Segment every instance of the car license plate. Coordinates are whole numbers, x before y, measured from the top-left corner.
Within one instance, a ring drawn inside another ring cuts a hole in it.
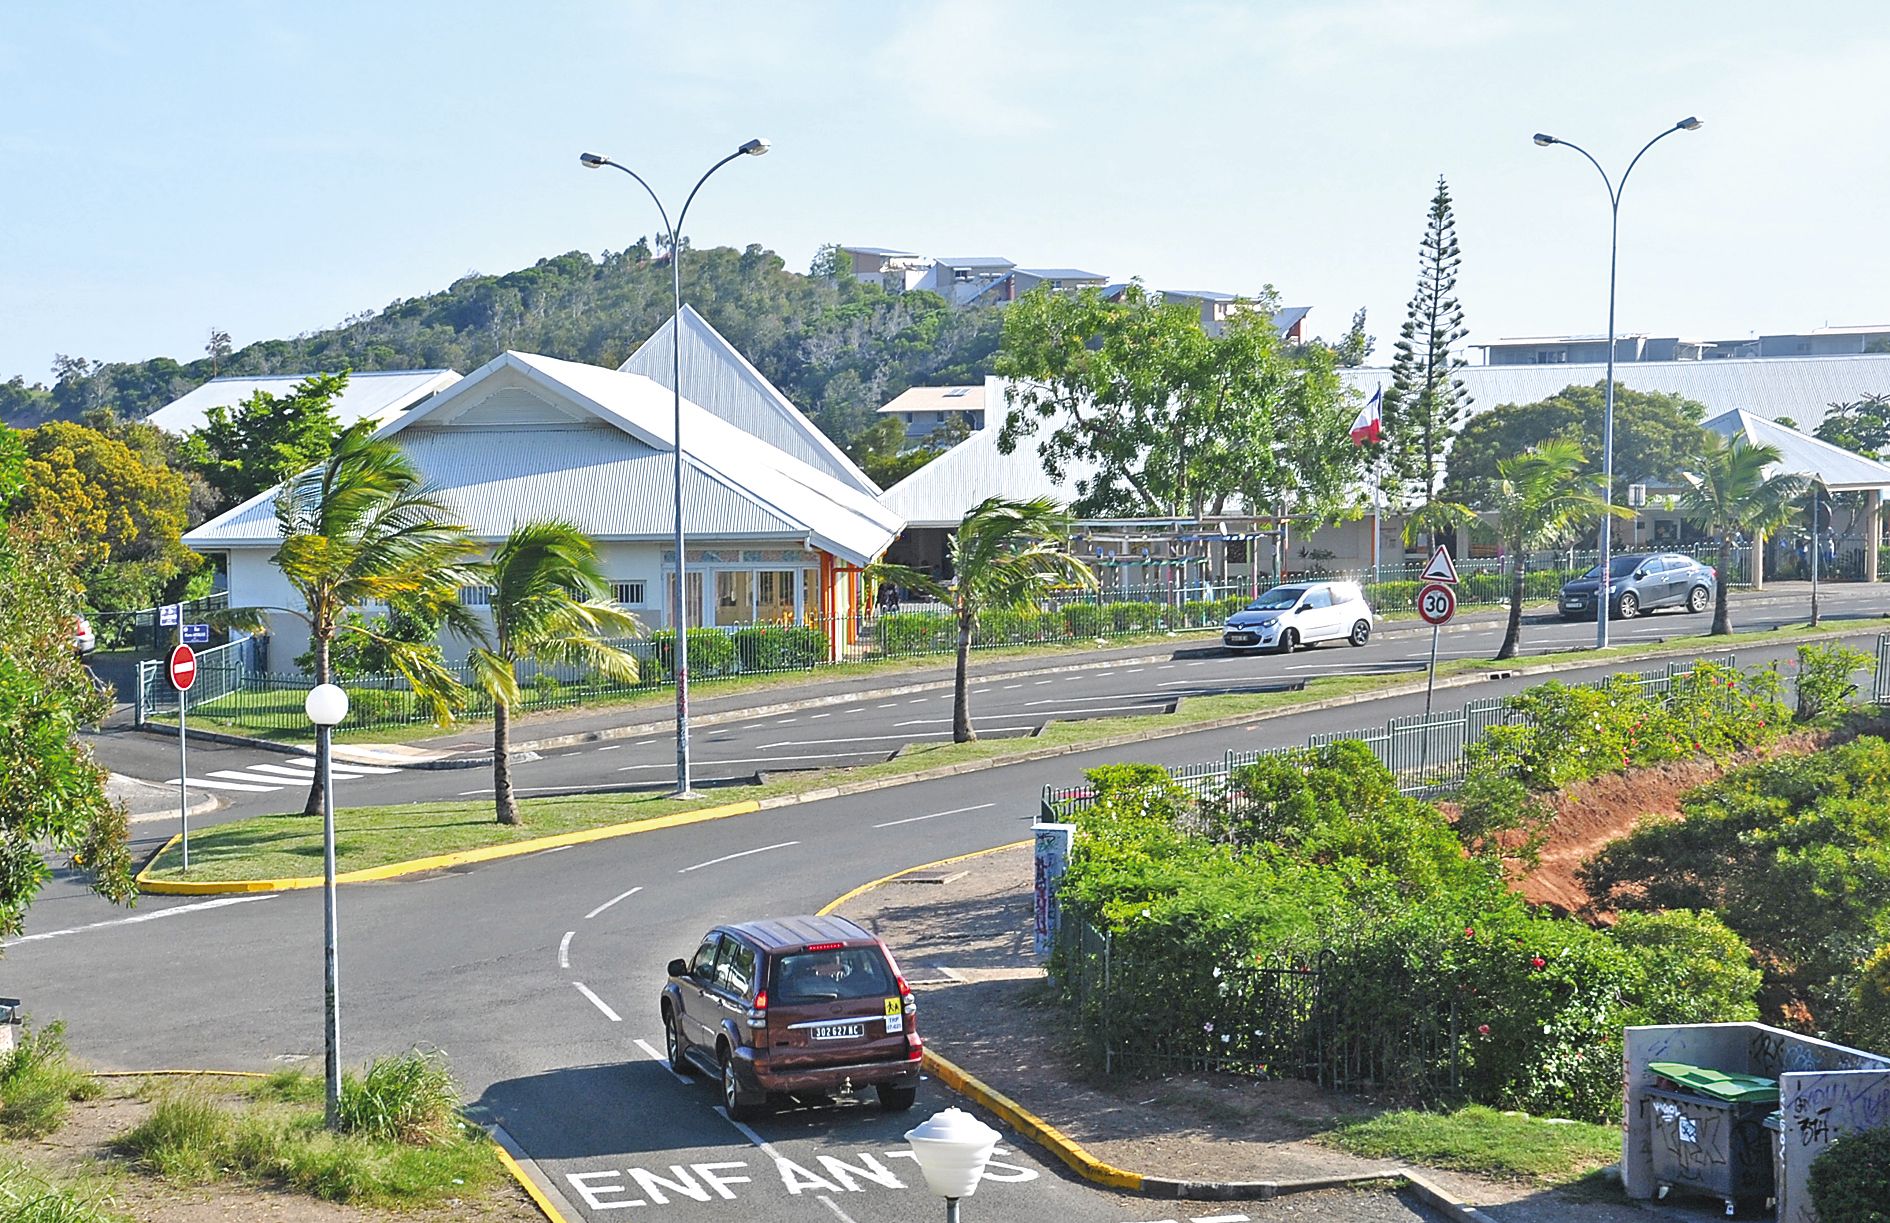
[[[864,1037],[864,1023],[860,1022],[827,1024],[811,1029],[812,1039],[817,1040],[858,1039]]]
[[[1234,644],[1251,644],[1254,640],[1253,634],[1247,633],[1228,634],[1227,641]]]

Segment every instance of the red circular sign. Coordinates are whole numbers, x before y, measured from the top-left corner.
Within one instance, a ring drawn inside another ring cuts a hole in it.
[[[1422,587],[1417,595],[1416,606],[1419,615],[1426,622],[1435,626],[1444,624],[1452,618],[1456,609],[1456,595],[1450,586],[1434,583]]]
[[[178,645],[171,652],[168,662],[168,674],[173,687],[180,691],[188,690],[193,684],[197,674],[197,663],[194,651],[188,645]]]

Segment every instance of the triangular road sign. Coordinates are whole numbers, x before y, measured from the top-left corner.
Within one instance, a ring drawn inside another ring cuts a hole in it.
[[[1459,579],[1447,547],[1439,545],[1418,580],[1425,582],[1435,582],[1456,585]]]

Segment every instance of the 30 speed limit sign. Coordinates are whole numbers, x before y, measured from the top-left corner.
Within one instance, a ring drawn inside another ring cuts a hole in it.
[[[1425,622],[1434,626],[1440,626],[1451,619],[1456,609],[1456,595],[1449,586],[1433,583],[1422,587],[1417,596],[1416,607],[1419,615]]]

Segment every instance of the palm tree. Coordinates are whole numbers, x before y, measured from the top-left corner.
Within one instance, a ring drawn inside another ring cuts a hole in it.
[[[1088,565],[1068,551],[1072,518],[1048,497],[1020,500],[990,497],[971,509],[954,532],[949,553],[954,578],[949,583],[909,567],[882,563],[869,567],[868,579],[917,590],[950,605],[958,625],[954,695],[953,740],[961,743],[976,740],[968,704],[968,661],[980,611],[988,607],[1007,607],[1034,602],[1041,593],[1059,584],[1094,588],[1096,581]]]
[[[639,636],[643,628],[636,617],[608,601],[608,586],[591,540],[571,523],[553,520],[529,523],[515,528],[481,572],[490,590],[491,644],[475,647],[467,658],[477,681],[494,701],[494,774],[497,821],[512,826],[520,821],[509,765],[511,707],[520,698],[515,668],[520,661],[584,664],[611,678],[634,682],[639,674],[636,656],[609,644],[602,638]]]
[[[308,623],[316,684],[331,682],[331,647],[339,634],[359,634],[378,646],[442,724],[464,691],[432,643],[414,643],[376,632],[369,621],[343,614],[362,603],[383,602],[421,611],[469,639],[478,640],[483,630],[458,602],[459,589],[475,576],[468,565],[478,548],[464,527],[455,524],[407,456],[390,442],[373,437],[374,424],[363,421],[341,433],[328,460],[280,485],[274,501],[281,544],[271,560],[302,598],[305,608],[248,609],[225,616],[233,621],[259,610],[285,612]],[[305,812],[318,815],[321,809],[320,780],[327,762],[319,757]]]
[[[1733,535],[1742,534],[1753,540],[1753,565],[1760,564],[1758,536],[1789,521],[1794,511],[1794,500],[1804,492],[1808,482],[1800,475],[1781,473],[1767,475],[1767,468],[1781,460],[1781,452],[1774,446],[1750,443],[1743,435],[1728,439],[1710,432],[1703,437],[1695,470],[1684,475],[1686,484],[1677,501],[1684,519],[1704,530],[1718,531],[1718,574],[1712,635],[1731,635],[1728,593]]]
[[[1500,660],[1514,657],[1519,650],[1529,553],[1561,543],[1577,530],[1605,515],[1632,517],[1632,510],[1609,506],[1598,485],[1584,475],[1587,458],[1577,443],[1566,439],[1551,439],[1497,464],[1498,476],[1484,498],[1496,519],[1493,532],[1513,563],[1505,637],[1495,657]],[[1469,507],[1455,503],[1433,502],[1428,513],[1416,516],[1406,530],[1469,525],[1487,535],[1493,529]]]

